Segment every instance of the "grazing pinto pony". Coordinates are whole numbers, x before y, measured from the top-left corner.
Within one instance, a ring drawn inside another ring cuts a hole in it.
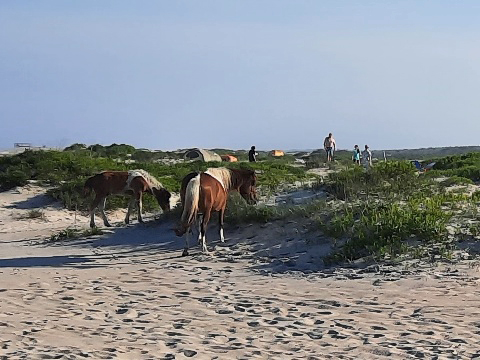
[[[186,245],[182,256],[188,255],[189,242],[188,236],[197,214],[203,214],[199,228],[199,240],[202,244],[202,251],[208,254],[205,236],[209,220],[212,212],[219,211],[219,230],[221,242],[224,242],[223,226],[225,209],[229,191],[239,191],[240,195],[249,203],[253,205],[256,201],[256,176],[254,170],[238,169],[216,168],[209,168],[206,172],[200,173],[193,172],[189,174],[183,179],[180,193],[183,210],[180,226],[175,231],[177,236],[181,236],[187,232],[186,239]]]
[[[105,171],[95,175],[87,179],[84,186],[84,194],[87,195],[93,190],[96,195],[90,207],[90,212],[91,218],[90,223],[90,227],[95,227],[95,210],[98,205],[105,225],[110,228],[110,223],[109,223],[104,210],[107,196],[114,194],[124,194],[131,195],[131,199],[128,206],[125,222],[128,225],[131,210],[136,203],[139,222],[143,223],[142,215],[142,193],[148,192],[155,196],[160,206],[164,212],[170,210],[170,198],[171,194],[164,188],[159,181],[150,174],[144,170],[130,170],[128,171]]]

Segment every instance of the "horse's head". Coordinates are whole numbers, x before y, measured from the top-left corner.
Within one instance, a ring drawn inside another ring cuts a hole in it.
[[[164,212],[169,211],[170,209],[170,200],[171,194],[166,189],[162,188],[161,189],[153,188],[153,193],[156,198],[159,205]]]
[[[250,205],[256,204],[257,200],[256,185],[256,175],[254,171],[252,170],[247,170],[246,173],[246,177],[238,189],[241,196],[246,200],[248,204],[252,204]]]

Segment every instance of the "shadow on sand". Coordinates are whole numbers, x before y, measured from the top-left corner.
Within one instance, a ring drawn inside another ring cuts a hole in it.
[[[32,209],[36,209],[48,206],[54,206],[60,209],[64,207],[60,203],[50,196],[45,194],[39,194],[24,200],[20,201],[10,204],[12,205],[5,206],[5,208],[12,209],[22,209],[27,210]]]
[[[23,258],[0,259],[0,267],[31,267],[40,266],[49,267],[66,266],[78,268],[104,267],[112,265],[112,260],[117,265],[123,264],[150,263],[181,258],[186,238],[176,236],[173,230],[174,222],[163,220],[157,220],[127,226],[121,225],[107,229],[108,233],[94,237],[72,240],[67,240],[53,244],[49,243],[41,246],[60,248],[61,256]],[[300,237],[286,239],[279,237],[268,237],[269,229],[262,229],[256,226],[250,226],[250,232],[255,235],[248,236],[245,226],[230,228],[226,227],[227,243],[220,243],[217,226],[212,225],[208,230],[207,241],[209,249],[216,248],[211,258],[207,257],[204,261],[215,261],[230,262],[243,261],[249,263],[248,267],[260,273],[277,273],[300,272],[306,273],[319,272],[329,273],[332,269],[327,269],[324,264],[322,258],[332,250],[330,244],[307,245],[305,240]],[[195,230],[190,239],[190,255],[197,259],[197,255],[201,254],[200,247],[197,243],[197,234]]]
[[[98,237],[81,239],[68,243],[69,246],[76,247],[92,247],[100,250],[110,248],[112,254],[116,254],[116,250],[125,251],[139,251],[143,252],[148,251],[164,252],[181,251],[183,247],[182,239],[176,236],[172,229],[174,224],[170,222],[151,221],[143,224],[135,224],[126,226],[122,225],[119,227],[109,228],[112,232]]]
[[[0,259],[0,267],[48,267],[67,266],[79,268],[85,268],[111,266],[111,260],[125,260],[125,262],[133,262],[137,259],[148,257],[148,261],[152,262],[152,256],[157,256],[162,259],[181,257],[184,244],[184,240],[176,236],[172,229],[174,225],[170,222],[151,221],[144,224],[139,224],[110,228],[106,234],[94,237],[60,241],[56,243],[47,243],[35,246],[62,249],[54,253],[62,252],[62,255],[46,257],[25,257]],[[74,254],[78,252],[84,253],[85,249],[92,250],[92,254],[80,255]]]
[[[93,261],[87,257],[81,256],[77,256],[74,255],[70,256],[61,256],[39,257],[26,257],[20,258],[0,259],[0,268],[12,267],[13,268],[36,267],[53,267],[70,265],[71,266],[77,266],[81,264],[89,263]],[[95,267],[94,263],[83,267]]]

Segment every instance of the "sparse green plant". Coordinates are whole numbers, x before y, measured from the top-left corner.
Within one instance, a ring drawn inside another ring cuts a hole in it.
[[[55,242],[77,237],[79,230],[72,228],[67,228],[51,235],[49,239],[49,242]]]
[[[474,237],[476,237],[480,236],[480,223],[476,222],[477,223],[472,223],[468,225],[468,230],[470,234]]]
[[[447,187],[455,185],[465,185],[474,184],[474,183],[471,179],[454,175],[446,179],[441,182],[441,185]]]
[[[92,228],[89,228],[84,230],[80,232],[80,237],[86,237],[99,235],[103,235],[104,233],[105,232],[101,229],[96,227]]]
[[[51,235],[47,242],[52,243],[65,240],[74,239],[104,234],[103,230],[96,228],[83,229],[71,228],[70,227],[65,229]]]
[[[362,257],[369,256],[384,258],[387,254],[391,259],[408,251],[408,239],[414,239],[427,243],[446,241],[447,235],[446,225],[451,215],[442,210],[439,202],[434,199],[425,198],[423,202],[413,201],[404,204],[396,203],[372,203],[361,206],[347,207],[327,222],[322,223],[321,229],[327,234],[336,238],[343,237],[348,239],[344,246],[329,259],[333,261],[351,261]]]
[[[472,201],[476,202],[480,202],[480,190],[478,190],[473,193],[472,193],[471,197]]]
[[[17,216],[17,219],[24,220],[31,219],[29,220],[38,219],[43,219],[45,218],[45,214],[43,210],[39,209],[32,209],[21,215]]]

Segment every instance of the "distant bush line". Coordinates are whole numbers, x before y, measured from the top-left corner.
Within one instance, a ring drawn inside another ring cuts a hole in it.
[[[87,210],[90,199],[83,198],[83,184],[88,177],[105,170],[125,170],[141,168],[151,173],[170,191],[179,192],[181,181],[184,176],[193,171],[203,171],[210,167],[226,166],[233,168],[249,168],[258,171],[258,186],[266,191],[274,191],[284,183],[302,182],[314,177],[306,173],[305,169],[291,166],[283,160],[273,160],[255,163],[240,162],[236,163],[228,163],[216,162],[206,163],[197,161],[193,162],[181,162],[171,165],[160,162],[142,162],[128,163],[109,157],[93,156],[87,151],[27,151],[14,156],[0,157],[0,187],[2,191],[27,184],[29,180],[36,180],[42,184],[50,187],[49,194],[62,201],[67,208],[72,209]],[[128,200],[124,197],[111,197],[107,202],[107,209],[113,209],[126,206]],[[144,205],[146,210],[158,209],[158,204],[146,195]]]

